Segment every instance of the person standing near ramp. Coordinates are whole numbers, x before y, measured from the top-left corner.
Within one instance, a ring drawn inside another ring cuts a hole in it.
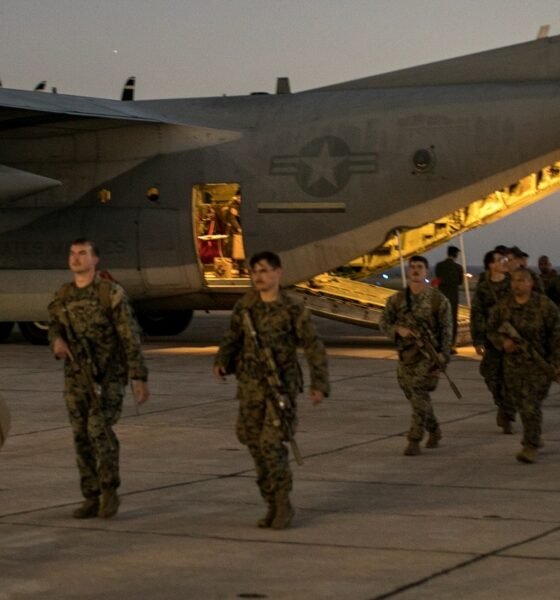
[[[457,334],[458,320],[459,292],[459,287],[463,284],[464,276],[463,267],[456,262],[460,252],[459,248],[455,246],[449,246],[447,249],[447,259],[436,264],[435,273],[438,284],[439,291],[444,294],[451,304],[453,330],[452,339],[452,353],[456,352],[455,348]]]

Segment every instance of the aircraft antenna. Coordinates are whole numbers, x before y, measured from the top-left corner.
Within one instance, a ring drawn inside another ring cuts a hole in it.
[[[537,39],[541,39],[549,37],[550,25],[542,25],[539,29],[537,37]]]
[[[278,77],[277,80],[276,90],[276,94],[290,94],[291,92],[290,86],[290,82],[288,77]]]
[[[121,97],[121,101],[130,101],[134,100],[135,86],[135,80],[136,80],[135,76],[130,76],[127,80],[123,88]]]

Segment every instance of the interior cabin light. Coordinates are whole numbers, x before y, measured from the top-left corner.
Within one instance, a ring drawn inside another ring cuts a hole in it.
[[[104,204],[108,203],[111,199],[111,191],[107,189],[103,188],[103,189],[99,190],[97,195],[100,202]]]

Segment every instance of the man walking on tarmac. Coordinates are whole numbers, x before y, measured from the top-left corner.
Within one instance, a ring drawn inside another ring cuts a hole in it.
[[[511,278],[512,295],[506,298],[492,309],[488,324],[488,337],[498,350],[504,353],[503,366],[503,375],[508,396],[512,399],[520,415],[523,426],[522,450],[515,456],[519,462],[532,463],[536,460],[538,450],[541,445],[542,413],[541,406],[548,393],[552,380],[559,380],[560,368],[560,314],[555,304],[543,294],[534,292],[534,281],[529,270],[522,267],[512,273]]]
[[[385,334],[396,343],[399,355],[397,374],[399,384],[412,406],[412,415],[408,438],[408,444],[404,452],[407,457],[421,454],[420,445],[425,430],[429,433],[426,448],[437,448],[442,434],[431,403],[430,393],[436,389],[440,370],[449,362],[451,351],[452,328],[450,304],[442,293],[428,285],[428,262],[425,257],[417,255],[410,258],[407,271],[408,285],[404,290],[391,297],[386,304],[380,325]],[[436,364],[432,353],[425,350],[430,346],[434,349],[438,359]]]
[[[511,290],[509,270],[509,259],[502,251],[493,250],[486,253],[484,257],[484,277],[480,276],[474,295],[471,308],[470,321],[472,342],[477,354],[482,357],[479,369],[492,396],[497,409],[496,420],[497,426],[501,428],[505,434],[513,434],[512,424],[515,419],[515,407],[504,386],[503,369],[503,353],[492,344],[488,336],[488,322],[491,310],[494,306],[511,295]]]
[[[64,396],[73,433],[82,494],[86,500],[73,513],[74,518],[114,517],[121,503],[116,491],[120,484],[119,469],[119,442],[112,428],[120,416],[126,382],[130,377],[134,394],[139,405],[148,400],[147,372],[141,350],[138,328],[123,289],[114,282],[96,277],[96,269],[99,259],[94,243],[82,237],[70,245],[69,266],[74,276],[73,282],[61,286],[49,307],[49,339],[55,358],[64,360],[65,385]]]
[[[294,514],[289,495],[292,488],[292,479],[285,442],[293,438],[297,420],[295,399],[302,386],[302,377],[296,354],[296,346],[303,346],[309,366],[311,380],[310,399],[315,406],[329,393],[327,359],[323,344],[317,335],[309,313],[302,303],[293,299],[279,287],[282,274],[280,258],[272,252],[260,252],[250,259],[251,277],[254,288],[234,305],[230,324],[215,359],[214,374],[221,378],[230,373],[235,373],[238,383],[239,410],[236,431],[239,441],[248,447],[255,463],[259,490],[268,507],[266,515],[258,522],[258,526],[283,529],[289,526]]]

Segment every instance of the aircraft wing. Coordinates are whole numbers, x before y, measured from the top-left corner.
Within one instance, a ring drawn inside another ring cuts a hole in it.
[[[94,131],[134,124],[174,125],[190,129],[195,137],[210,139],[213,135],[218,139],[237,133],[240,129],[233,123],[227,123],[228,127],[217,126],[213,115],[205,111],[203,106],[198,110],[171,110],[170,101],[164,100],[140,103],[131,101],[127,102],[97,98],[35,92],[0,88],[0,152],[5,147],[4,155],[9,156],[9,143],[17,140],[31,143],[37,139],[90,130]],[[61,185],[60,181],[0,164],[0,203],[8,202]],[[173,101],[173,106],[185,104],[189,101]]]
[[[175,118],[170,118],[159,112],[152,106],[148,108],[140,106],[136,103],[89,97],[41,93],[0,88],[0,137],[6,131],[51,124],[93,119],[104,119],[156,123],[178,124],[209,127],[210,123],[194,122],[187,122],[179,121]]]

